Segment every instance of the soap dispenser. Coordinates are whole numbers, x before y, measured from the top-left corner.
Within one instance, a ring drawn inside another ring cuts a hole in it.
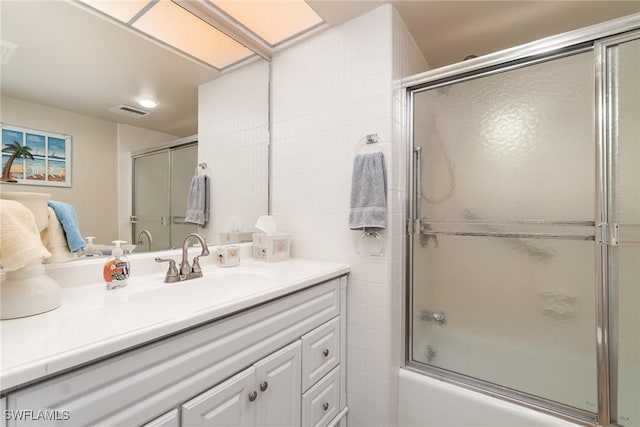
[[[123,255],[123,251],[119,244],[127,243],[125,241],[118,240],[111,242],[116,245],[112,252],[112,257],[105,263],[103,271],[103,276],[108,290],[114,289],[126,286],[130,271],[130,264],[127,258]]]

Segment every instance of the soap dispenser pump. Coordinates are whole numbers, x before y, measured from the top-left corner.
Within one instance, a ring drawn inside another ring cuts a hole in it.
[[[105,263],[103,271],[103,276],[108,290],[114,289],[126,286],[130,271],[130,264],[127,258],[123,255],[123,251],[119,244],[126,243],[126,241],[116,240],[112,242],[116,245],[112,252],[112,257]]]

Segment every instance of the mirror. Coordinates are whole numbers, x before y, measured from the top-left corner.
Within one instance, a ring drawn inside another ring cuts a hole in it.
[[[71,136],[71,187],[1,183],[0,192],[21,191],[51,193],[52,199],[71,203],[77,211],[82,235],[96,237],[96,243],[108,244],[115,239],[132,241],[132,156],[198,140],[198,162],[207,163],[211,180],[211,221],[199,231],[211,243],[219,243],[219,232],[242,230],[251,231],[258,216],[266,214],[268,209],[268,147],[269,63],[256,55],[222,70],[217,70],[138,33],[77,3],[62,1],[1,2],[2,73],[1,102],[3,124]],[[111,111],[120,104],[146,110],[136,104],[136,98],[143,96],[158,99],[159,105],[144,117],[132,117]]]

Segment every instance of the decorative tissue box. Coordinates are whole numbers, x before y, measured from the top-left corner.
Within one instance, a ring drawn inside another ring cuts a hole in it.
[[[278,233],[271,234],[261,233],[253,233],[253,258],[257,260],[261,260],[269,262],[279,261],[289,259],[290,255],[290,234]]]

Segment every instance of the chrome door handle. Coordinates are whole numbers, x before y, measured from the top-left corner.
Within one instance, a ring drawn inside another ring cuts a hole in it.
[[[422,215],[422,173],[423,175],[422,166],[422,147],[416,147],[414,150],[414,216],[414,232],[420,232],[421,228],[420,226]]]

